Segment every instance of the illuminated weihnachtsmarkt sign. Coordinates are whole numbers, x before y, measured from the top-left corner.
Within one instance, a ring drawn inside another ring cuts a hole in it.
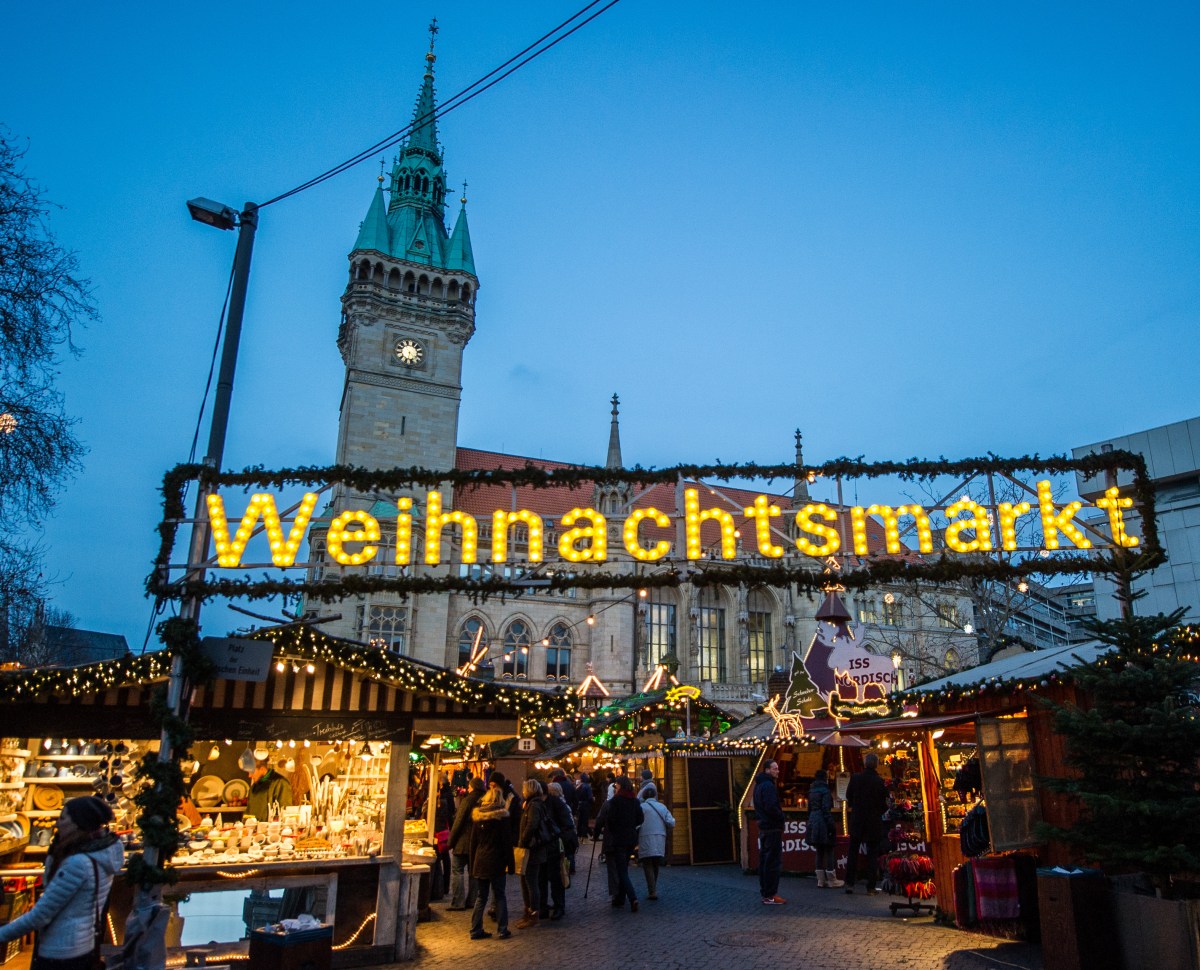
[[[546,588],[640,588],[694,583],[743,582],[816,587],[822,583],[815,561],[839,559],[839,582],[852,587],[897,580],[1010,577],[1071,572],[1103,572],[1115,563],[1152,565],[1160,556],[1153,511],[1153,493],[1140,456],[1117,452],[1080,459],[983,459],[961,462],[865,463],[848,459],[813,467],[740,465],[682,466],[665,470],[584,468],[438,472],[413,469],[378,472],[347,468],[215,474],[197,466],[181,466],[167,476],[163,544],[149,589],[159,595],[236,595],[258,598],[293,591],[324,600],[382,590],[405,592],[456,590],[480,593],[529,592],[534,574]],[[533,506],[472,513],[446,506],[448,488],[572,489],[581,498],[598,486],[676,484],[674,506],[667,509],[632,501],[615,517],[582,503],[549,517]],[[831,499],[796,501],[786,510],[770,494],[738,488],[738,503],[697,482],[786,478],[813,483],[866,479],[895,478],[904,483],[957,479],[942,501],[848,505]],[[208,528],[213,554],[200,573],[170,559],[176,531],[183,522],[183,488],[197,477],[206,494],[200,527]],[[249,569],[299,570],[313,565],[297,560],[312,531],[321,533],[325,574],[318,579],[248,579]],[[1099,479],[1093,502],[1056,497],[1052,475]],[[323,491],[347,507],[328,509],[312,522]],[[497,567],[488,571],[447,569],[481,563]],[[294,499],[283,496],[298,486],[310,488]]]

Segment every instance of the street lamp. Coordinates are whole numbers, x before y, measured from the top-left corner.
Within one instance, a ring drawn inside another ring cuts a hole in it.
[[[204,463],[208,468],[219,471],[223,457],[233,383],[245,305],[255,230],[258,222],[258,205],[247,202],[240,215],[232,208],[205,198],[188,200],[187,207],[193,219],[222,230],[239,229],[238,241],[235,253],[229,307],[211,419],[210,434]],[[198,581],[203,577],[209,542],[209,532],[206,516],[206,495],[198,488],[185,582]],[[167,706],[172,715],[179,716],[185,686],[182,656],[176,655],[172,660],[167,693]],[[150,927],[151,913],[161,897],[159,890],[140,890],[131,919],[136,918],[139,910],[145,926]],[[180,606],[181,618],[198,621],[201,599],[194,595],[187,595]],[[171,740],[165,728],[160,738],[159,763],[169,762],[173,756]],[[151,868],[159,863],[157,847],[147,845],[142,855]],[[146,953],[154,952],[156,932],[145,933]],[[146,954],[138,962],[145,963]]]

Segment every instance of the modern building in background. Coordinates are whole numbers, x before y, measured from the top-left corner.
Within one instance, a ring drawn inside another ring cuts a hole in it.
[[[1159,535],[1168,557],[1167,563],[1136,581],[1135,588],[1147,594],[1135,602],[1135,610],[1139,615],[1167,614],[1179,608],[1187,609],[1186,619],[1192,622],[1200,621],[1200,417],[1073,448],[1074,457],[1125,449],[1143,456],[1154,485]],[[1102,620],[1116,617],[1120,611],[1115,584],[1098,576],[1095,583],[1095,605],[1097,614]],[[1100,497],[1112,483],[1099,478],[1087,480],[1078,476],[1079,495],[1090,500]],[[1122,472],[1115,483],[1126,487],[1131,483],[1132,475]],[[1140,519],[1130,515],[1130,532],[1136,536],[1139,532]]]

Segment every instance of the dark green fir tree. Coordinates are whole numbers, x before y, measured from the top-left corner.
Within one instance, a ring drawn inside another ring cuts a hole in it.
[[[1148,874],[1162,895],[1189,895],[1200,868],[1200,631],[1179,625],[1183,609],[1169,616],[1137,617],[1127,599],[1123,618],[1092,624],[1092,633],[1114,648],[1093,665],[1072,671],[1081,696],[1078,704],[1055,705],[1055,729],[1065,738],[1066,762],[1074,776],[1046,780],[1051,788],[1077,797],[1081,811],[1079,819],[1070,829],[1043,827],[1044,834],[1076,846],[1083,857],[1111,874],[1138,871]]]
[[[813,718],[828,707],[823,699],[799,656],[793,655],[793,659],[790,682],[783,709],[788,712],[797,713],[804,718]]]

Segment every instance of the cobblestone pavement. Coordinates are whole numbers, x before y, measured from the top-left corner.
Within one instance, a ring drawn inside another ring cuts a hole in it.
[[[497,960],[504,967],[540,964],[558,970],[622,967],[661,970],[890,970],[994,970],[1001,967],[1043,970],[1039,946],[1003,941],[938,925],[930,917],[908,918],[890,915],[887,895],[846,894],[841,890],[818,890],[812,878],[784,878],[779,891],[789,902],[776,908],[760,904],[756,878],[733,866],[664,868],[660,874],[657,901],[645,899],[642,872],[631,868],[631,877],[641,896],[639,913],[613,909],[606,891],[606,876],[597,856],[587,900],[583,899],[587,862],[586,847],[580,849],[581,869],[567,895],[567,918],[514,932],[510,940],[469,940],[469,912],[446,912],[444,902],[433,904],[433,919],[418,926],[419,957],[415,965],[420,970],[461,969],[463,958],[478,958],[483,967]],[[507,878],[510,926],[521,913],[521,893],[516,877]],[[495,931],[495,923],[485,918],[485,929]]]

